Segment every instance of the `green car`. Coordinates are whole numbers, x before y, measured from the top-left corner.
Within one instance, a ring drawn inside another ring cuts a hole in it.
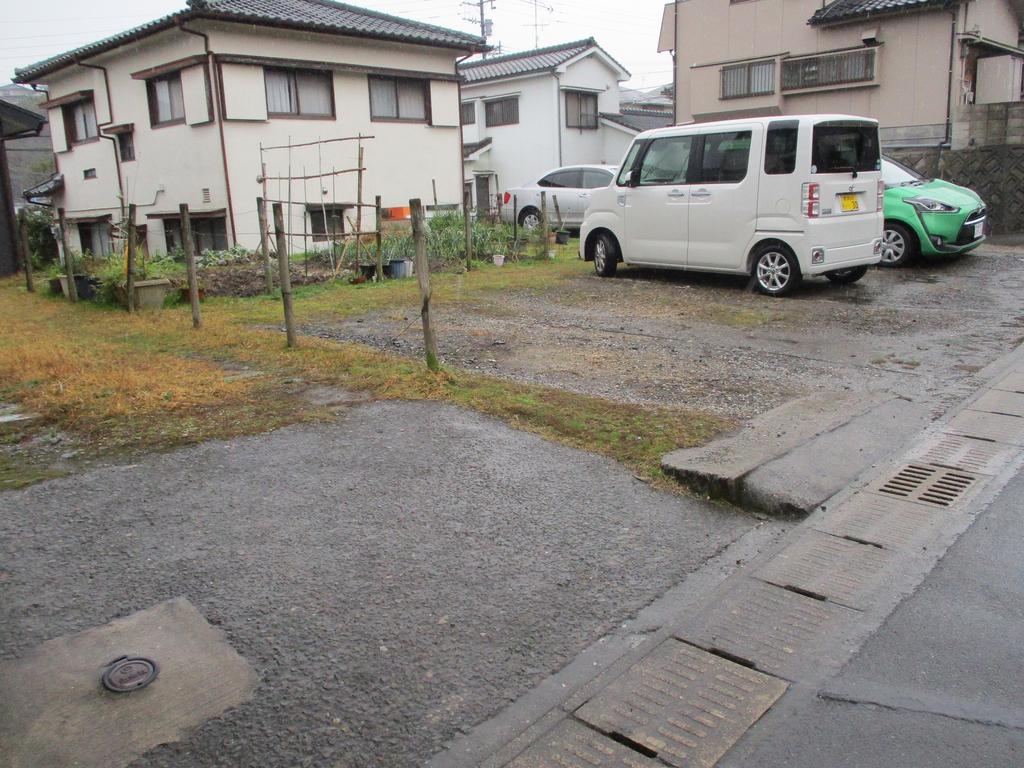
[[[981,198],[971,190],[939,179],[928,180],[913,170],[888,157],[883,157],[881,163],[882,176],[886,188],[884,194],[884,226],[881,265],[893,267],[903,266],[921,254],[932,256],[962,254],[973,249],[983,242],[987,210]]]

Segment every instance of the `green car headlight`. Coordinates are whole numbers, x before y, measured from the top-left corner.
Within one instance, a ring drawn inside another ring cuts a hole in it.
[[[904,202],[910,205],[920,212],[941,213],[948,213],[959,212],[958,208],[927,197],[914,197],[910,198],[905,198]]]

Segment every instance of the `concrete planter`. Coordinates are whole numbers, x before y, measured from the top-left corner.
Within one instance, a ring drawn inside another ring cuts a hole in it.
[[[135,296],[135,307],[141,309],[162,309],[165,297],[171,289],[171,282],[166,277],[148,280],[139,280],[134,282]],[[121,286],[116,290],[118,301],[122,306],[127,307],[128,303],[127,286]]]

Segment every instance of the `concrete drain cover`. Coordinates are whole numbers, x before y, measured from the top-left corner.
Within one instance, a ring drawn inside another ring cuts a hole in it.
[[[1013,459],[1017,453],[1016,449],[1007,445],[984,440],[979,440],[961,435],[943,434],[925,443],[911,453],[909,457],[924,463],[953,468],[980,474],[995,475]]]
[[[574,721],[565,720],[509,764],[506,768],[656,768],[663,764]]]
[[[1024,393],[1024,372],[1012,372],[994,385],[995,389],[1006,391]]]
[[[103,673],[101,677],[101,684],[108,690],[115,693],[125,693],[143,688],[155,680],[158,674],[158,667],[152,660],[142,657],[133,657],[125,656],[113,661]]]
[[[969,406],[970,410],[1024,417],[1024,394],[994,390],[989,390],[984,393],[973,403]]]
[[[718,651],[754,665],[757,669],[793,680],[808,668],[810,651],[822,652],[831,633],[859,614],[835,604],[817,600],[756,580],[749,579],[742,582],[709,610],[689,623],[686,628],[677,633],[677,637],[709,650]]]
[[[860,492],[851,497],[839,507],[829,512],[828,516],[817,525],[818,530],[855,541],[869,542],[890,549],[918,550],[921,542],[932,534],[936,523],[948,518],[932,506],[868,492]]]
[[[959,413],[950,421],[946,428],[948,432],[984,440],[1000,442],[1024,447],[1024,418],[967,410]]]
[[[971,488],[979,478],[972,473],[926,464],[913,463],[903,466],[887,479],[873,482],[868,489],[881,494],[940,507],[949,507],[959,501]]]
[[[24,657],[0,663],[0,768],[118,768],[130,764],[150,748],[180,739],[183,731],[242,703],[251,696],[259,679],[246,661],[229,646],[221,632],[209,624],[187,600],[179,598],[95,628],[46,641]],[[136,658],[111,660],[128,648],[138,651],[146,660],[159,659],[159,675],[144,687],[140,685],[150,670]],[[100,675],[115,670],[113,683],[136,687],[131,692],[115,695],[104,690]]]
[[[785,682],[737,664],[671,638],[663,643],[577,711],[579,718],[620,741],[637,745],[638,752],[679,768],[706,768],[715,764],[787,689]]]
[[[871,591],[887,569],[892,559],[892,554],[880,548],[839,538],[809,529],[804,535],[769,561],[758,574],[763,580],[801,592],[811,597],[820,597],[856,609],[866,608]]]

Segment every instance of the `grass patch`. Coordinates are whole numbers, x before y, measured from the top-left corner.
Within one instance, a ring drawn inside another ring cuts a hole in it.
[[[685,409],[643,407],[455,370],[430,373],[423,363],[354,344],[302,337],[299,348],[287,350],[282,334],[252,326],[281,323],[280,302],[267,297],[210,300],[203,304],[203,329],[193,331],[187,306],[134,315],[85,303],[72,306],[64,301],[26,293],[14,279],[0,281],[0,312],[7,320],[4,336],[0,336],[0,399],[14,399],[43,417],[45,423],[74,432],[84,450],[106,452],[127,449],[163,448],[207,439],[257,433],[291,423],[328,418],[328,412],[310,405],[300,395],[306,384],[323,384],[368,392],[380,399],[435,400],[471,408],[552,440],[610,456],[645,477],[660,478],[660,456],[674,448],[702,443],[733,424],[726,419]],[[432,275],[435,300],[440,303],[476,300],[496,291],[548,288],[557,281],[578,277],[586,267],[568,246],[557,259],[496,266],[482,265],[468,273]],[[350,316],[384,308],[418,306],[418,292],[414,279],[357,286],[338,283],[296,289],[295,311],[300,325],[323,316]],[[239,369],[265,372],[260,376],[237,376]]]

